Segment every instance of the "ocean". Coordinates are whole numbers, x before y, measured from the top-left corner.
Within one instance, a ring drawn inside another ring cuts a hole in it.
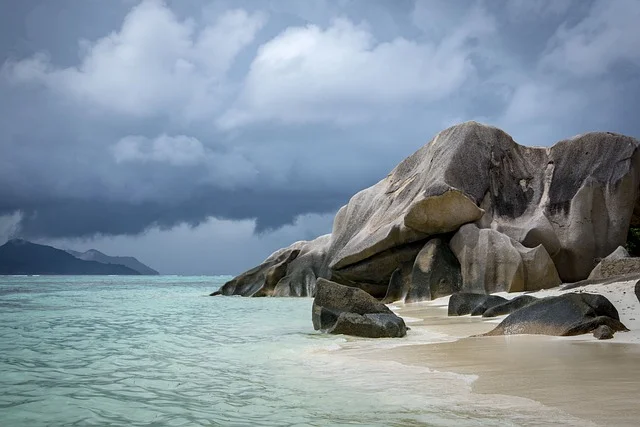
[[[560,412],[523,398],[472,393],[473,377],[414,367],[366,356],[370,350],[428,340],[428,335],[413,329],[406,340],[369,340],[322,334],[312,330],[310,298],[269,298],[207,297],[230,277],[189,277],[171,276],[145,277],[51,276],[34,277],[0,276],[0,426],[151,426],[483,426],[546,425],[576,421]],[[361,348],[355,358],[345,348]]]

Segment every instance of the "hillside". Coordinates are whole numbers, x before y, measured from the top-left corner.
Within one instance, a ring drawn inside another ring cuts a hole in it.
[[[126,266],[117,264],[106,264],[95,261],[86,261],[77,258],[65,251],[49,246],[36,244],[20,239],[12,239],[0,247],[0,274],[5,275],[30,274],[57,275],[138,275],[138,272]]]
[[[87,261],[94,261],[106,264],[119,264],[128,267],[142,275],[159,275],[159,272],[144,264],[134,257],[126,256],[109,256],[95,249],[91,249],[84,252],[80,252],[71,250],[67,250],[68,253],[79,259]]]

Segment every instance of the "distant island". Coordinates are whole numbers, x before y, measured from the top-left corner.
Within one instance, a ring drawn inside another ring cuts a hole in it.
[[[51,246],[37,244],[21,239],[12,239],[0,247],[0,275],[40,274],[45,275],[155,275],[159,273],[132,257],[112,257],[95,250],[90,250],[86,252],[67,251],[55,248]]]
[[[66,250],[68,253],[81,260],[88,261],[95,261],[104,264],[113,264],[122,265],[136,271],[142,275],[159,275],[159,272],[142,263],[134,257],[126,256],[109,256],[95,249],[91,249],[84,252],[80,252],[71,250]]]

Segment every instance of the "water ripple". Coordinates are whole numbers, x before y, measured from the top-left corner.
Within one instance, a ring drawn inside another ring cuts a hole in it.
[[[347,360],[323,349],[334,346],[344,339],[313,333],[310,320],[311,299],[201,298],[228,278],[134,277],[42,277],[0,277],[0,406],[0,425],[52,425],[195,426],[314,426],[339,425],[396,426],[431,425],[531,425],[544,421],[556,421],[564,415],[542,410],[539,405],[491,400],[471,394],[467,383],[457,377],[382,363]]]

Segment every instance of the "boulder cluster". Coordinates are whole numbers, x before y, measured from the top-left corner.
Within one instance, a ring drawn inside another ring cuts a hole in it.
[[[450,295],[449,315],[507,316],[489,335],[529,334],[574,335],[593,332],[598,339],[611,339],[616,331],[626,331],[614,306],[602,295],[571,293],[539,299],[526,294],[508,301],[491,293],[541,290],[566,283],[564,290],[585,283],[604,283],[621,276],[640,277],[640,260],[632,257],[623,249],[630,226],[639,226],[640,140],[608,132],[593,132],[563,140],[548,148],[521,146],[502,130],[472,121],[443,130],[429,143],[399,164],[385,179],[353,196],[337,213],[331,234],[295,243],[270,255],[262,264],[232,279],[211,295],[274,296],[315,296],[312,316],[314,329],[331,333],[370,337],[403,337],[409,328],[384,304],[428,300]]]
[[[620,322],[618,311],[608,299],[601,295],[586,293],[570,293],[542,298],[537,298],[530,295],[522,295],[510,300],[494,295],[490,295],[470,293],[458,293],[452,295],[449,300],[448,313],[451,317],[469,314],[473,316],[494,317],[509,314],[496,328],[489,332],[485,336],[522,334],[536,334],[560,336],[571,336],[594,332],[595,337],[599,339],[611,339],[616,331],[628,331],[625,325]]]
[[[587,279],[592,274],[607,275],[617,271],[628,272],[636,268],[638,261],[616,252],[614,261],[605,258],[625,243],[629,227],[640,225],[638,190],[640,186],[640,141],[623,135],[605,132],[593,132],[563,140],[548,148],[521,146],[502,130],[474,122],[465,122],[442,131],[426,145],[403,161],[380,182],[356,194],[335,216],[332,233],[310,241],[298,242],[271,255],[260,265],[234,278],[213,294],[253,296],[315,296],[322,279],[359,289],[384,302],[428,300],[460,292],[483,294],[505,291],[532,291]]]

